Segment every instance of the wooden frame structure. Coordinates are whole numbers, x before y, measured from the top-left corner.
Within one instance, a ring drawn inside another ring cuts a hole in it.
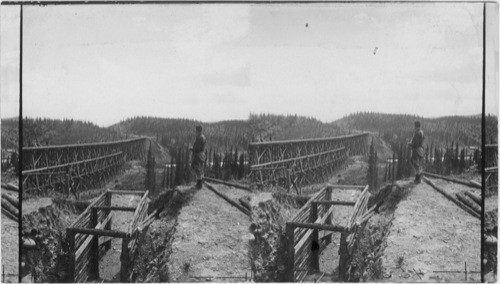
[[[486,191],[491,191],[498,192],[498,144],[486,144],[485,147],[485,151],[484,155],[485,161],[485,181]]]
[[[143,159],[145,156],[145,144],[146,138],[139,138],[112,142],[41,147],[26,147],[22,149],[23,153],[23,165],[22,178],[23,190],[27,195],[36,194],[42,194],[50,189],[66,192],[71,188],[75,192],[84,189],[94,188],[104,185],[112,177],[118,173],[125,161],[133,159]]]
[[[348,155],[354,155],[365,154],[367,150],[368,140],[368,133],[363,133],[337,137],[308,139],[283,141],[259,142],[249,144],[250,179],[254,182],[262,184],[276,184],[289,189],[293,186],[298,187],[311,184],[325,182],[339,169],[345,167]]]
[[[287,262],[285,266],[286,282],[300,282],[307,276],[308,272],[315,271],[319,271],[319,256],[321,252],[331,241],[331,232],[335,232],[340,233],[339,264],[339,273],[341,280],[346,281],[348,277],[349,266],[352,254],[357,242],[357,236],[358,228],[368,220],[374,213],[374,209],[367,210],[368,200],[371,194],[368,191],[368,186],[351,186],[333,185],[329,184],[314,195],[296,214],[290,221],[286,223],[287,257]],[[354,210],[348,223],[344,226],[332,225],[333,206],[354,206]],[[341,188],[363,190],[355,203],[347,201],[336,201],[332,200],[332,190],[334,187]],[[320,238],[319,230],[330,232]]]
[[[111,238],[122,238],[120,278],[120,282],[128,282],[129,269],[132,264],[133,258],[138,246],[137,241],[142,230],[150,219],[147,215],[148,207],[148,191],[120,191],[108,189],[91,203],[87,208],[66,230],[66,238],[69,244],[69,282],[79,283],[84,282],[99,278],[99,259],[101,254],[101,250],[109,250]],[[134,215],[127,232],[124,232],[111,229],[114,211],[133,211]],[[111,199],[113,194],[142,195],[140,202],[136,207],[123,207],[111,206]],[[103,244],[102,249],[99,244]]]

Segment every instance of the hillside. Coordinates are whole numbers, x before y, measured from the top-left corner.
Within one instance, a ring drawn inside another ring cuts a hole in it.
[[[231,120],[207,123],[189,119],[184,119],[149,117],[135,117],[126,119],[107,128],[102,128],[92,123],[73,120],[61,120],[24,118],[23,124],[24,145],[53,145],[108,141],[117,140],[136,135],[155,137],[161,145],[171,150],[191,144],[194,136],[194,127],[200,123],[204,128],[204,133],[207,138],[207,148],[219,152],[223,152],[231,148],[246,150],[249,142],[256,141],[284,140],[321,137],[328,137],[344,135],[354,131],[368,131],[377,133],[386,141],[393,145],[402,142],[411,138],[413,133],[413,121],[421,120],[426,137],[426,144],[433,144],[443,148],[453,142],[463,146],[479,146],[481,137],[481,116],[459,116],[435,118],[423,118],[418,116],[362,112],[350,115],[331,123],[324,123],[314,118],[294,115],[250,114],[248,120]],[[488,116],[486,127],[488,144],[496,141],[498,119],[493,116]],[[16,136],[17,123],[2,120],[2,141],[4,144],[4,132],[10,131],[10,135],[5,135],[5,139]]]
[[[113,141],[125,138],[125,135],[122,135],[112,130],[100,127],[90,122],[85,122],[71,119],[59,120],[60,119],[32,118],[27,117],[23,119],[23,146],[48,145],[59,145],[83,143]]]
[[[361,113],[352,114],[332,123],[340,128],[351,129],[356,129],[368,131],[377,132],[388,142],[405,142],[406,139],[411,139],[413,132],[413,124],[415,120],[421,121],[423,130],[426,136],[426,144],[433,144],[442,147],[449,145],[453,142],[457,142],[461,145],[470,146],[479,146],[481,143],[481,116],[453,116],[434,118],[425,118],[413,115],[387,114],[367,112],[359,112]],[[498,130],[497,129],[498,122],[497,117],[492,116],[488,116],[486,125],[488,134],[487,141],[490,142],[492,138],[496,138]]]
[[[2,149],[17,149],[18,147],[19,133],[18,128],[19,130],[19,120],[16,118],[11,118],[7,119],[2,119],[1,122],[1,145]]]

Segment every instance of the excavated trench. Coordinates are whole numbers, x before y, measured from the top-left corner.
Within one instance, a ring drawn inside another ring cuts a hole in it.
[[[23,281],[36,282],[63,282],[67,280],[67,276],[66,265],[68,257],[68,244],[65,239],[65,235],[66,229],[88,205],[90,203],[84,202],[74,202],[57,199],[52,199],[52,204],[40,208],[36,211],[23,215],[22,226],[22,235],[25,245],[21,249],[21,257],[22,267],[21,276]]]

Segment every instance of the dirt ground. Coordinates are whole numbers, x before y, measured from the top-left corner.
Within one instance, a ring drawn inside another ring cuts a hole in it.
[[[396,282],[480,282],[480,276],[480,244],[480,220],[472,216],[424,182],[412,188],[410,194],[397,205],[386,242],[386,246],[382,257],[383,265],[383,278],[379,281]],[[433,180],[436,185],[453,194],[460,191],[470,190],[470,188],[460,185],[439,180]],[[467,264],[467,281],[465,277],[465,264]],[[460,271],[458,273],[448,271]]]
[[[169,267],[170,279],[174,282],[196,282],[200,281],[233,282],[240,282],[245,281],[245,273],[249,278],[251,270],[248,255],[248,243],[253,237],[248,230],[250,223],[250,218],[204,186],[204,188],[198,191],[189,202],[183,207],[178,216],[178,223],[172,245],[172,253],[170,257]],[[214,185],[217,190],[235,200],[250,193],[242,190],[221,185]]]
[[[1,220],[1,259],[2,265],[1,276],[2,274],[1,282],[6,283],[19,282],[19,224],[2,213]],[[2,175],[2,182],[11,182],[17,185],[18,183],[16,176]],[[14,198],[18,199],[18,194],[14,192],[6,190],[2,188],[2,193],[6,193]]]

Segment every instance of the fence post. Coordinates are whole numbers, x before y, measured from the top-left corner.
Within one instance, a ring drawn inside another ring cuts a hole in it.
[[[347,269],[348,252],[347,247],[347,240],[346,242],[348,232],[341,232],[340,240],[339,255],[339,280],[346,283],[347,279],[346,275]]]
[[[112,194],[109,192],[107,192],[105,196],[105,203],[104,201],[105,206],[111,206],[111,204]],[[111,230],[112,226],[112,216],[109,221],[105,226],[104,229],[107,230]],[[111,241],[109,241],[105,243],[105,247],[104,247],[106,251],[110,249],[111,249]],[[111,214],[111,210],[105,210],[106,214],[104,219],[108,217],[109,214]]]
[[[66,231],[66,235],[69,247],[69,254],[68,273],[68,282],[70,283],[74,283],[75,281],[75,233],[71,229],[67,229]]]
[[[294,267],[295,259],[294,238],[294,229],[295,229],[292,224],[286,223],[286,233],[287,249],[286,272],[286,277],[285,281],[288,282],[295,282],[295,274]]]
[[[121,262],[120,277],[120,282],[124,283],[128,282],[128,277],[129,263],[129,245],[130,239],[128,238],[123,238],[122,241],[122,250],[120,258]]]
[[[326,190],[325,198],[327,201],[331,201],[332,199],[332,189],[331,187],[327,187]],[[332,224],[332,214],[334,213],[332,213],[328,215],[325,222],[327,224]],[[331,243],[332,239],[332,234],[330,231],[329,234],[326,240],[327,243]],[[328,207],[324,207],[328,209],[330,208]],[[327,210],[326,210],[327,212],[329,211]],[[332,204],[331,206],[333,206]]]
[[[90,265],[89,269],[94,279],[98,279],[99,277],[99,237],[98,235],[94,235],[91,242],[91,256]],[[91,208],[90,223],[90,228],[94,228],[97,226],[98,222],[98,210],[94,208]]]
[[[313,233],[311,235],[312,240],[311,255],[312,259],[311,264],[311,268],[314,270],[319,271],[319,255],[320,249],[319,238],[319,234],[317,229],[313,229]],[[316,219],[318,219],[318,204],[316,203],[311,203],[310,223],[315,223]]]

